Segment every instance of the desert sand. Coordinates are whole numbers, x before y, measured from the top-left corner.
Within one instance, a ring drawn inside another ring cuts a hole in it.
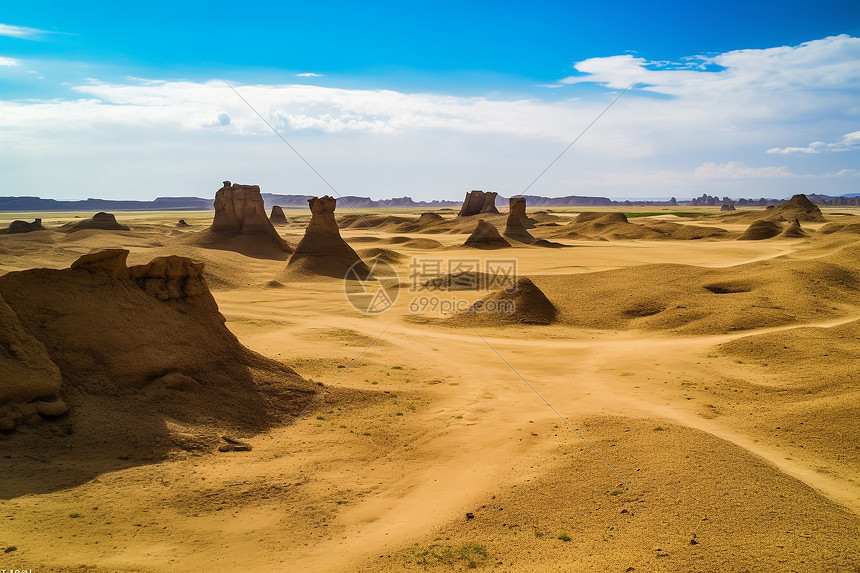
[[[213,212],[124,212],[113,214],[128,229],[70,228],[93,213],[0,213],[0,229],[17,220],[40,220],[45,230],[0,235],[0,409],[1,414],[0,546],[4,567],[37,571],[461,571],[852,571],[860,569],[860,251],[860,211],[834,207],[815,214],[797,201],[784,211],[678,207],[529,211],[503,240],[508,214],[386,210],[352,211],[338,204],[336,229],[323,215],[309,230],[310,210],[286,208],[276,230],[258,203],[252,211],[259,229],[213,229]],[[383,260],[401,277],[399,295],[385,312],[362,314],[345,297],[343,281],[326,271],[357,262],[373,270]],[[493,250],[469,247],[467,240],[480,224],[495,226]],[[518,313],[495,315],[477,310],[504,300],[515,282]],[[441,290],[429,290],[414,267],[439,262]],[[493,281],[487,264],[515,261],[515,281]],[[739,240],[757,220],[767,220],[774,236]],[[521,239],[530,237],[563,246],[548,249]],[[326,245],[315,251],[312,237],[325,231]]]

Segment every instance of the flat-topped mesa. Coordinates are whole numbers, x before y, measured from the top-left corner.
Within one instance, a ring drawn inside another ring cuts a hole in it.
[[[481,214],[500,214],[495,205],[495,201],[497,196],[497,192],[485,192],[481,190],[472,190],[467,193],[458,216],[469,216]]]
[[[335,218],[336,199],[330,196],[308,198],[309,206],[312,216],[302,239],[297,246],[287,265],[287,269],[302,272],[306,274],[326,276],[343,279],[350,268],[360,275],[369,275],[369,268],[364,264],[359,256],[346,242],[341,236]]]
[[[281,207],[276,205],[272,207],[271,212],[269,218],[270,222],[274,225],[285,225],[289,223]]]

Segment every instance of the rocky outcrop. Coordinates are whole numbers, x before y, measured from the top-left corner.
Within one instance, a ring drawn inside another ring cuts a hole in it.
[[[204,427],[260,429],[284,417],[293,387],[311,387],[290,370],[243,347],[225,325],[225,321],[203,278],[203,265],[179,256],[159,257],[144,265],[125,267],[128,251],[114,250],[82,256],[68,269],[33,269],[0,275],[0,294],[32,339],[17,345],[0,344],[0,354],[12,347],[19,363],[27,352],[48,355],[28,358],[42,377],[25,385],[29,393],[15,390],[18,399],[43,401],[42,415],[57,415],[63,408],[54,399],[58,394],[71,408],[70,416],[78,415],[75,432],[89,432],[90,439],[104,440],[104,447],[127,448],[129,443],[146,442],[148,432],[165,433],[165,416],[177,424],[193,424],[199,429]],[[257,384],[258,374],[276,381],[265,389]],[[0,331],[8,330],[9,319],[0,317]],[[7,384],[0,384],[0,395],[8,390]]]
[[[779,206],[772,209],[767,210],[769,220],[778,221],[789,221],[796,220],[804,222],[824,222],[826,221],[819,207],[813,203],[803,194],[795,194],[791,199]]]
[[[724,201],[722,205],[721,206],[720,211],[735,211],[736,209],[734,202],[730,201]]]
[[[176,225],[178,227],[183,228],[190,227],[190,226],[184,219],[180,219]]]
[[[272,207],[271,212],[269,218],[270,222],[274,225],[287,225],[288,221],[284,214],[283,209],[279,206],[276,205]]]
[[[118,223],[115,216],[112,213],[98,212],[92,218],[83,220],[73,224],[69,227],[69,231],[72,232],[90,229],[107,230],[121,230],[128,231],[129,227]]]
[[[469,216],[481,214],[500,214],[495,205],[495,201],[497,196],[497,192],[486,192],[479,190],[472,190],[466,194],[465,198],[458,216]]]
[[[41,223],[42,219],[37,217],[32,223],[21,220],[14,220],[5,231],[0,231],[0,233],[12,234],[25,233],[42,230],[45,230]]]
[[[196,263],[186,257],[173,256],[157,257],[147,264],[129,267],[128,271],[130,279],[134,281],[144,292],[163,302],[183,301],[200,306],[213,313],[217,313],[217,306],[203,278],[203,263]]]
[[[129,251],[124,249],[109,249],[103,251],[87,254],[80,257],[72,263],[71,268],[91,272],[102,271],[115,278],[128,278],[129,272],[126,263]]]
[[[776,222],[769,220],[760,220],[753,222],[739,238],[738,240],[763,240],[778,236],[782,231],[781,226]]]
[[[801,227],[799,220],[795,218],[795,220],[789,223],[782,232],[780,236],[784,238],[806,238],[809,236]]]
[[[44,345],[31,335],[21,323],[18,317],[1,296],[0,298],[0,375],[0,432],[9,432],[22,423],[38,421],[39,417],[50,417],[62,415],[67,411],[67,406],[59,397],[61,382],[61,373],[48,355]]]
[[[264,202],[260,192],[260,186],[233,184],[229,181],[225,181],[222,188],[217,191],[214,202],[215,214],[210,230],[216,234],[228,236],[245,235],[254,235],[269,238],[274,245],[287,252],[291,250],[288,244],[279,235],[266,215]]]
[[[501,289],[478,301],[466,312],[454,317],[454,322],[460,322],[482,324],[539,324],[546,325],[554,323],[557,319],[558,312],[555,306],[546,296],[529,278],[519,277],[512,287]]]
[[[336,199],[330,196],[312,197],[308,202],[312,215],[304,236],[297,246],[287,265],[287,271],[294,276],[307,275],[325,276],[343,279],[350,269],[360,276],[369,276],[370,272],[359,256],[346,242],[341,236],[335,219]]]
[[[532,244],[536,242],[536,238],[529,233],[528,229],[536,227],[526,215],[526,198],[518,197],[509,198],[509,210],[504,232],[504,236],[522,243]]]
[[[509,247],[511,246],[499,233],[495,226],[483,220],[479,220],[475,229],[463,244],[463,246],[468,247],[484,249],[496,249]]]

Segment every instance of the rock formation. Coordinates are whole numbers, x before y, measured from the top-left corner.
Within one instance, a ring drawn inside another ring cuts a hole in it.
[[[466,194],[465,198],[458,216],[468,216],[482,214],[500,214],[495,205],[495,201],[497,196],[497,192],[486,192],[479,190],[472,190]]]
[[[38,218],[31,223],[21,220],[14,220],[5,231],[0,231],[0,233],[12,234],[25,233],[42,230],[45,230],[41,223],[42,219]]]
[[[724,201],[722,205],[721,206],[720,211],[735,211],[736,209],[734,202],[730,201]]]
[[[529,233],[528,229],[535,226],[528,218],[526,214],[526,202],[525,198],[519,197],[513,197],[509,199],[509,208],[504,235],[507,237],[520,242],[531,244],[537,240]]]
[[[212,224],[208,230],[189,235],[187,242],[200,247],[235,251],[251,257],[285,260],[292,250],[288,243],[278,234],[265,212],[264,203],[259,186],[233,184],[229,181],[225,181],[223,187],[217,191],[214,203],[215,213]]]
[[[780,236],[786,238],[805,238],[809,236],[801,227],[799,220],[795,218],[795,220],[789,223],[782,232]]]
[[[511,246],[499,233],[495,226],[480,219],[475,229],[463,244],[463,246],[484,249],[494,249],[510,247]]]
[[[118,223],[115,216],[111,213],[99,212],[89,219],[85,219],[71,225],[68,231],[72,232],[89,229],[110,230],[129,230],[129,227]]]
[[[503,324],[508,323],[531,324],[551,324],[557,320],[557,309],[541,290],[527,277],[519,277],[512,288],[502,289],[477,302],[466,312],[454,318],[461,320]]]
[[[176,226],[182,228],[191,226],[183,219],[180,219],[177,224]]]
[[[292,275],[317,275],[343,279],[350,268],[361,277],[369,276],[370,272],[359,256],[340,235],[334,214],[337,200],[330,196],[312,197],[308,201],[312,216],[304,236],[297,246],[287,265],[287,272]]]
[[[79,417],[75,434],[99,426],[88,435],[110,447],[128,448],[128,443],[147,442],[147,432],[165,434],[164,416],[180,424],[196,424],[200,427],[260,429],[282,419],[297,387],[302,387],[305,397],[311,386],[288,368],[246,349],[228,329],[202,275],[203,265],[179,256],[159,257],[144,265],[125,267],[128,251],[118,249],[82,256],[68,269],[33,269],[0,275],[0,294],[23,326],[10,338],[30,336],[31,340],[8,345],[10,320],[0,317],[0,362],[8,361],[6,348],[19,363],[32,365],[28,371],[18,370],[12,385],[0,384],[0,402],[8,403],[10,392],[28,405],[34,400],[38,414],[61,415],[64,405],[55,399],[59,395]],[[22,419],[4,405],[0,426]],[[257,381],[272,380],[265,389]],[[219,434],[212,433],[213,448]]]
[[[129,270],[126,263],[130,251],[123,249],[109,249],[103,251],[87,254],[80,257],[72,263],[71,269],[78,269],[90,272],[103,271],[110,275],[111,277],[119,279],[125,279],[129,278]]]
[[[826,221],[819,207],[813,203],[803,194],[796,194],[788,201],[779,206],[772,209],[767,209],[768,219],[776,221],[791,221],[795,219],[804,222],[824,222]]]
[[[738,240],[759,240],[768,239],[779,235],[782,231],[781,225],[771,220],[759,220],[754,222],[753,222],[739,238]]]
[[[269,218],[270,222],[274,225],[287,225],[288,221],[281,207],[276,205],[272,207],[271,212]]]
[[[61,373],[48,355],[44,345],[32,336],[21,323],[15,312],[11,309],[2,297],[0,297],[0,378],[0,432],[9,432],[21,423],[37,421],[39,416],[56,416],[64,414],[68,408],[59,397],[61,382]]]
[[[214,233],[225,235],[260,235],[269,237],[275,245],[289,252],[290,248],[286,242],[279,235],[266,215],[264,202],[258,185],[233,184],[229,181],[224,181],[223,187],[216,192],[214,204],[215,212],[213,222],[210,228]]]

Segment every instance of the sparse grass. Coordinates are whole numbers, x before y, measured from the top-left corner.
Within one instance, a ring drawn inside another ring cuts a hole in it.
[[[486,546],[475,543],[469,543],[458,547],[434,545],[422,549],[416,544],[411,549],[411,555],[407,556],[407,562],[413,562],[425,567],[436,564],[441,564],[452,566],[463,563],[468,569],[474,569],[482,565],[486,562],[488,555]]]
[[[403,416],[403,412],[398,412],[397,411],[396,416]]]
[[[326,419],[324,417],[320,415],[321,416],[317,416],[316,419],[322,421]]]
[[[617,496],[623,493],[623,491],[621,490],[614,490],[609,494],[612,496]]]
[[[83,515],[81,513],[77,512],[71,512],[73,513],[69,513],[69,517],[74,519],[83,517]]]
[[[341,429],[345,429],[348,427],[345,425],[341,424],[340,427]]]
[[[561,532],[557,537],[557,539],[562,540],[560,541],[569,542],[572,538],[565,532]]]
[[[412,410],[410,411],[414,411],[416,410],[416,406],[412,403],[411,403],[407,405],[407,409]]]
[[[391,369],[394,370],[402,370],[403,368],[403,366],[399,366],[400,365],[396,366],[392,366]]]

